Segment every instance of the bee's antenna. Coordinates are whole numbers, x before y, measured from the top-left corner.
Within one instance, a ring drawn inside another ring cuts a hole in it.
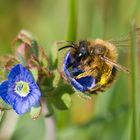
[[[73,46],[69,45],[70,46],[65,46],[57,50],[60,51],[63,49],[68,48],[72,48],[77,49]]]
[[[59,44],[68,43],[73,45],[76,44],[74,41],[69,41],[63,40],[61,41],[57,41],[56,44]]]

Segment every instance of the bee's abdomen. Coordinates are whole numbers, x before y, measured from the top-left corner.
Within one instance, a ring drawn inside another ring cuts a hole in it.
[[[114,80],[116,76],[117,72],[117,70],[115,66],[112,68],[112,71],[111,76],[108,82],[108,84],[112,83]]]

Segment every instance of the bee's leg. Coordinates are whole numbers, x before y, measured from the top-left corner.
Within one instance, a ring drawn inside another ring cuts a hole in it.
[[[81,71],[78,69],[74,69],[70,72],[71,76],[72,76],[79,73]]]
[[[97,90],[103,86],[103,85],[107,84],[108,81],[112,72],[111,69],[109,72],[105,72],[101,77],[100,81],[91,89],[88,90],[91,92],[93,92]]]
[[[94,88],[88,90],[89,92],[93,92],[100,88],[102,85],[99,83],[97,83],[94,87]]]
[[[93,75],[95,75],[92,73],[96,72],[97,69],[95,68],[97,67],[90,69],[82,73],[75,77],[77,79],[78,79],[88,76]],[[93,76],[93,77],[94,77],[95,76]]]

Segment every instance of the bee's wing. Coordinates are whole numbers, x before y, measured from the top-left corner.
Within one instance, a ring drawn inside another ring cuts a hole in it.
[[[108,41],[113,44],[118,48],[120,48],[125,47],[123,48],[128,47],[131,45],[131,36],[129,32],[126,36],[125,34],[124,37],[119,38],[121,39],[114,40],[112,39]],[[136,36],[136,41],[138,46],[140,46],[140,28],[136,28],[135,30]]]
[[[102,60],[111,65],[114,66],[119,70],[121,70],[127,73],[129,73],[129,70],[125,67],[115,62],[114,62],[106,57],[101,57]]]

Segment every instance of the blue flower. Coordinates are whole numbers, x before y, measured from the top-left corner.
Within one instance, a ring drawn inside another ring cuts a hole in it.
[[[8,76],[8,80],[4,81],[0,86],[0,96],[6,103],[10,104],[17,114],[21,115],[25,113],[30,110],[31,107],[38,105],[40,105],[40,100],[41,94],[38,85],[36,84],[32,75],[23,65],[19,64],[16,64],[10,71],[10,72]]]
[[[72,58],[70,51],[66,54],[66,56],[64,60],[64,72],[67,78],[74,87],[76,89],[82,92],[84,92],[88,91],[94,87],[95,85],[95,78],[91,77],[93,76],[88,76],[77,79],[75,77],[84,72],[82,69],[78,68],[79,64],[75,61],[76,60]]]

